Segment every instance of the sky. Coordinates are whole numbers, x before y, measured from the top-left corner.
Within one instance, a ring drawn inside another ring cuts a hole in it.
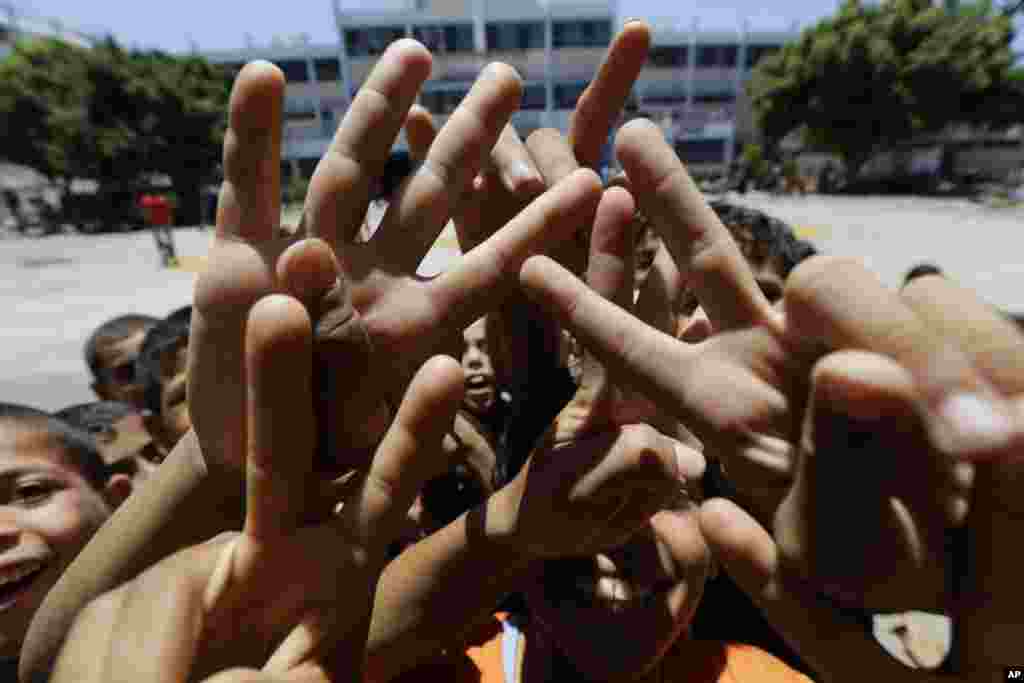
[[[0,10],[9,5],[26,14],[57,18],[88,32],[111,33],[125,45],[179,52],[188,51],[194,43],[200,51],[245,47],[247,33],[258,46],[268,44],[275,35],[285,37],[306,33],[314,43],[334,43],[336,39],[330,0],[293,0],[286,2],[255,2],[251,0],[164,0],[143,2],[128,0],[0,0]],[[688,26],[695,15],[703,28],[734,29],[746,17],[752,30],[788,29],[796,21],[805,26],[836,11],[838,0],[718,0],[619,0],[619,15]],[[341,0],[344,8],[369,8],[401,0]],[[1017,51],[1024,51],[1024,22],[1018,21]]]

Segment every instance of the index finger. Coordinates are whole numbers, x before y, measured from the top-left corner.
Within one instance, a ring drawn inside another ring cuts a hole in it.
[[[228,126],[223,143],[224,182],[221,187],[217,206],[216,231],[218,237],[235,237],[251,242],[262,242],[272,238],[280,220],[279,202],[280,192],[280,138],[282,126],[282,105],[285,83],[283,74],[278,67],[266,61],[256,61],[246,65],[237,76],[231,91]]]
[[[660,129],[648,120],[634,120],[621,128],[616,140],[616,152],[625,169],[640,207],[655,225],[672,255],[683,278],[692,285],[697,297],[717,331],[751,326],[775,320],[777,316],[762,293],[746,260],[728,231],[704,199],[676,154],[666,142]]]
[[[754,358],[737,362],[725,354],[702,353],[702,345],[689,345],[645,324],[621,308],[603,298],[550,258],[535,255],[526,262],[520,272],[520,282],[529,296],[541,304],[576,336],[606,367],[695,432],[700,439],[710,441],[735,438],[754,432],[773,433],[788,420],[787,402],[781,391],[756,375],[756,368],[777,364],[782,353],[780,340],[765,330],[744,330],[739,340]]]
[[[395,419],[378,447],[369,471],[352,500],[346,502],[341,513],[341,523],[357,542],[369,549],[383,550],[404,522],[405,516],[415,497],[426,481],[443,470],[447,462],[440,442],[452,426],[455,414],[463,396],[464,382],[460,365],[448,356],[437,356],[426,362],[413,379],[398,409]]]
[[[617,122],[634,84],[646,61],[651,41],[650,25],[642,21],[632,20],[627,23],[613,41],[593,80],[582,94],[571,117],[569,131],[569,139],[577,161],[584,167],[595,168],[600,162],[601,150],[606,143],[612,126]]]
[[[333,246],[340,240],[351,242],[362,223],[369,203],[372,181],[382,170],[395,140],[422,84],[430,76],[431,54],[420,44],[412,40],[402,39],[390,45],[375,66],[358,92],[312,178],[304,208],[304,217],[309,235],[320,237]]]
[[[315,445],[315,429],[313,405],[313,342],[312,325],[304,307],[296,300],[283,295],[270,295],[256,303],[249,315],[246,339],[246,361],[248,380],[249,453],[246,466],[247,493],[245,530],[247,534],[262,540],[283,536],[297,529],[304,517],[306,490],[312,470]]]

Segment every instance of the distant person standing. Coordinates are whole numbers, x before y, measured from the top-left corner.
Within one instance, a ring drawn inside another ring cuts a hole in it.
[[[147,223],[152,229],[156,245],[163,267],[177,267],[178,261],[174,245],[172,229],[172,207],[166,196],[147,194],[141,197],[139,203]]]

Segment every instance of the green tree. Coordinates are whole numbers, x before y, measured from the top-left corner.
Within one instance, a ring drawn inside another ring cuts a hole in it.
[[[126,51],[110,38],[88,50],[48,38],[19,42],[8,57],[0,63],[0,155],[33,168],[64,187],[72,177],[93,178],[103,186],[128,187],[155,173],[169,176],[180,199],[179,221],[198,223],[201,185],[215,176],[225,129],[230,80],[227,71],[195,56],[178,57],[159,52]]]
[[[97,148],[90,131],[88,104],[91,95],[84,50],[58,41],[38,40],[18,43],[8,57],[0,63],[0,154],[12,161],[35,169],[54,182],[65,185],[67,180],[77,175],[91,175]]]
[[[1024,90],[1013,76],[1012,29],[1011,17],[983,2],[952,14],[926,0],[889,0],[879,5],[862,5],[855,0],[847,0],[835,15],[804,31],[798,40],[759,62],[748,85],[756,118],[770,146],[795,130],[802,129],[806,142],[841,155],[852,178],[874,153],[921,133],[938,133],[955,123],[996,129],[1010,126],[1024,119]]]

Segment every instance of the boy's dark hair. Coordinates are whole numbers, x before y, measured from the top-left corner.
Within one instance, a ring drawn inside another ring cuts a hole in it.
[[[110,431],[115,423],[124,418],[138,412],[134,406],[125,403],[114,401],[97,401],[69,406],[55,413],[54,416],[66,422],[70,425],[91,435],[95,435]]]
[[[17,404],[0,402],[0,422],[7,421],[14,422],[35,429],[48,435],[58,443],[71,465],[77,469],[91,486],[98,491],[102,491],[109,477],[110,473],[93,438],[86,432],[51,414],[33,407]]]
[[[192,307],[188,305],[177,309],[149,329],[143,341],[137,361],[137,372],[143,386],[143,401],[145,408],[155,415],[161,415],[162,376],[161,369],[161,357],[164,351],[179,341],[188,339]]]
[[[773,263],[778,269],[784,279],[803,260],[818,253],[816,248],[808,242],[797,238],[791,226],[761,211],[734,204],[724,200],[715,200],[710,202],[711,207],[731,234],[746,258],[756,263]]]
[[[126,314],[111,319],[103,323],[93,331],[87,340],[84,347],[84,354],[86,363],[94,377],[98,378],[101,367],[99,359],[99,349],[107,344],[119,341],[141,330],[148,330],[160,320],[154,317],[140,314]]]
[[[904,285],[919,277],[922,277],[928,275],[941,275],[942,271],[939,267],[931,263],[923,262],[912,267],[907,273],[904,278]]]

